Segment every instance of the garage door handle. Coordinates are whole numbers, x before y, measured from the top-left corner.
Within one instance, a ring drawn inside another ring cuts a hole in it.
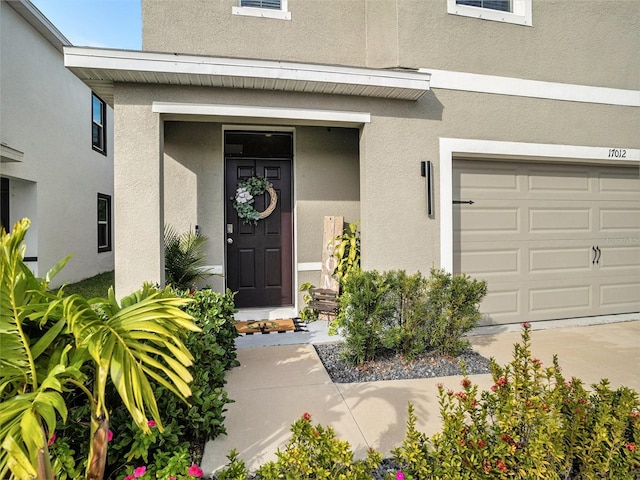
[[[453,200],[452,203],[455,204],[467,204],[471,205],[475,203],[473,200],[464,201],[462,200]]]
[[[592,249],[594,253],[594,257],[592,261],[592,264],[599,264],[600,256],[601,258],[601,251],[599,247],[600,246],[592,246]]]
[[[597,256],[596,260],[596,264],[599,264],[599,261],[601,257],[601,251],[599,247],[600,246],[596,246]]]

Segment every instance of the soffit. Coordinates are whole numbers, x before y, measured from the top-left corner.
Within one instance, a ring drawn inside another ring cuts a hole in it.
[[[430,74],[423,72],[387,70],[281,62],[134,51],[75,47],[64,47],[66,66],[105,101],[113,106],[113,84],[117,82],[143,84],[156,84],[251,89],[375,97],[408,100],[418,100],[429,88]]]

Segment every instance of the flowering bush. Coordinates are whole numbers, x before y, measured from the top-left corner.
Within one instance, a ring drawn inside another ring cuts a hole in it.
[[[586,391],[578,379],[565,380],[555,357],[551,366],[544,367],[541,361],[530,354],[530,324],[524,324],[521,344],[515,344],[513,361],[503,368],[492,362],[493,387],[479,394],[478,387],[467,378],[462,379],[460,390],[448,390],[439,384],[439,399],[443,428],[441,432],[429,438],[415,429],[416,420],[412,405],[409,406],[408,433],[403,445],[394,451],[396,459],[404,467],[404,471],[418,478],[443,479],[447,478],[476,479],[502,477],[517,478],[574,479],[610,478],[633,480],[640,471],[640,457],[636,448],[640,433],[640,418],[637,392],[624,387],[612,391],[605,379],[595,386],[592,393]]]

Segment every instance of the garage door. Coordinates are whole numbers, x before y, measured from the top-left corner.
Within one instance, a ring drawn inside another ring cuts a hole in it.
[[[634,312],[640,311],[640,181],[639,168],[602,165],[566,165],[476,160],[459,160],[454,162],[453,196],[454,200],[454,270],[488,281],[488,294],[482,306],[486,323],[508,323]]]

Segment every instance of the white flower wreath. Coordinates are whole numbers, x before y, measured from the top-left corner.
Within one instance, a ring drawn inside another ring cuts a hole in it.
[[[235,195],[233,199],[233,205],[239,217],[243,219],[244,223],[251,223],[256,224],[258,220],[266,218],[274,211],[277,204],[277,194],[271,183],[265,178],[261,176],[254,176],[238,183]],[[267,208],[262,212],[258,212],[254,207],[254,197],[265,193],[266,191],[270,196],[270,202]]]

